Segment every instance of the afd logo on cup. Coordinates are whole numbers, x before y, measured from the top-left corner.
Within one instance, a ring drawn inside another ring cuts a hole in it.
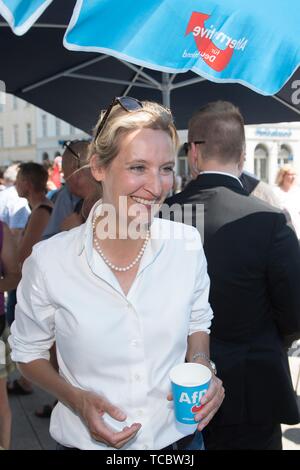
[[[174,390],[173,389],[176,411],[176,418],[178,422],[186,424],[195,424],[194,416],[201,408],[201,400],[207,392],[209,383],[203,385],[199,390],[199,386],[195,387],[187,387],[182,391],[182,387],[178,387],[173,384]]]
[[[197,413],[203,407],[200,403],[203,396],[204,397],[206,390],[205,390],[200,391],[198,390],[193,393],[191,398],[187,392],[182,392],[179,399],[179,403],[187,403],[190,405],[194,405],[190,408],[192,413]]]
[[[174,402],[174,409],[176,421],[183,424],[195,425],[194,415],[201,409],[201,400],[208,390],[210,383],[212,374],[209,368],[200,364],[194,363],[182,363],[173,367],[170,372],[170,377]]]

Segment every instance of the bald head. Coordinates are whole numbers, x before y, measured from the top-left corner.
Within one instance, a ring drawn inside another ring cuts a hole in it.
[[[69,143],[68,144],[62,156],[62,167],[66,184],[69,190],[72,194],[81,198],[87,197],[94,188],[94,186],[99,184],[94,179],[91,173],[87,158],[89,142],[85,141],[78,141]]]
[[[192,118],[189,123],[188,138],[189,142],[202,141],[206,142],[201,145],[201,153],[203,160],[213,160],[218,161],[223,164],[233,163],[239,162],[245,148],[245,144],[244,121],[239,109],[229,102],[223,101],[217,101],[208,104],[200,109]]]
[[[65,181],[77,170],[87,164],[87,157],[89,142],[83,141],[76,141],[68,143],[62,155],[62,167],[64,175]]]

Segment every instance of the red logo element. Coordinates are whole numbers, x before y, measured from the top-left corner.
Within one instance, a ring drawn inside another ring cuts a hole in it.
[[[200,411],[202,409],[203,405],[194,405],[191,409],[192,413],[196,413]]]
[[[212,40],[208,37],[212,30],[205,30],[205,22],[211,15],[197,12],[193,12],[190,19],[185,35],[187,35],[193,32],[196,44],[202,58],[206,63],[210,67],[219,72],[223,70],[227,66],[230,61],[233,54],[234,48],[227,45],[226,49],[220,49],[213,44]]]

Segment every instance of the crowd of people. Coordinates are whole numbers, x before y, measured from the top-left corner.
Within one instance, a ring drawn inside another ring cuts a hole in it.
[[[2,274],[0,281],[0,332],[4,347],[5,365],[0,365],[0,447],[9,449],[11,428],[9,394],[31,394],[35,384],[53,395],[53,402],[36,411],[38,417],[51,417],[50,432],[59,450],[161,449],[165,450],[282,449],[281,423],[297,424],[300,419],[288,363],[287,350],[300,336],[300,254],[299,250],[300,198],[294,170],[289,166],[280,169],[275,190],[244,171],[245,151],[244,121],[240,111],[231,103],[220,101],[203,106],[190,120],[185,148],[191,176],[187,182],[173,175],[179,142],[171,111],[159,104],[126,97],[114,98],[106,112],[100,114],[91,141],[65,141],[62,155],[51,165],[31,162],[12,165],[3,172],[0,195],[0,258]],[[172,367],[185,361],[203,364],[213,371],[210,387],[195,415],[196,431],[182,433],[176,425],[170,391],[169,373]],[[191,212],[190,224],[184,224],[180,218],[187,206]],[[13,381],[8,379],[15,362],[20,376]],[[197,217],[199,207],[204,208],[204,218]]]

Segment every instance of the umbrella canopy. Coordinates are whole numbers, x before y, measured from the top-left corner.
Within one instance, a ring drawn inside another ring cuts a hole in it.
[[[0,12],[5,18],[0,25],[1,62],[0,79],[5,82],[7,91],[20,97],[88,132],[94,124],[101,108],[105,108],[113,96],[127,94],[140,99],[150,99],[164,102],[172,107],[178,128],[186,128],[188,119],[199,106],[211,100],[224,99],[232,101],[240,107],[247,123],[294,121],[300,118],[300,72],[296,72],[276,96],[263,96],[239,84],[225,83],[215,83],[223,80],[247,83],[246,79],[234,77],[233,60],[240,60],[237,70],[243,71],[241,59],[251,45],[251,37],[241,33],[232,34],[231,55],[227,52],[227,59],[216,61],[226,49],[223,44],[216,45],[218,40],[213,34],[211,19],[205,19],[205,30],[199,30],[199,17],[192,16],[198,2],[186,0],[184,4],[194,5],[188,12],[181,39],[184,49],[180,56],[202,48],[196,41],[200,35],[213,36],[216,58],[212,63],[215,68],[209,66],[201,55],[187,58],[185,69],[180,61],[174,61],[167,66],[157,62],[162,58],[155,56],[156,51],[168,50],[169,44],[165,44],[163,35],[158,33],[164,30],[162,20],[155,32],[156,39],[143,61],[133,54],[133,44],[146,43],[153,26],[154,17],[159,18],[170,4],[170,0],[145,0],[139,4],[152,5],[152,10],[146,10],[149,25],[139,29],[131,5],[138,6],[134,0],[79,0],[49,1],[35,0],[0,0]],[[281,34],[288,39],[281,45],[282,53],[278,57],[278,63],[272,62],[265,50],[259,62],[257,57],[255,65],[258,73],[248,72],[248,85],[259,91],[258,83],[249,83],[261,70],[266,68],[270,84],[274,90],[288,79],[299,61],[298,48],[292,50],[290,38],[285,31]],[[223,20],[229,16],[228,4],[238,4],[232,0],[201,2],[201,14],[208,12],[215,16],[218,9],[203,10],[205,6],[214,4],[227,5],[220,17],[227,28],[232,22]],[[135,31],[134,41],[129,30],[122,31],[121,26],[130,22]],[[289,0],[295,10],[292,17],[297,17],[296,10],[300,10],[295,1]],[[8,26],[8,21],[16,33],[22,34],[29,30],[23,37],[16,36]],[[214,29],[220,33],[223,26],[214,21]],[[173,24],[180,24],[177,14],[173,14]],[[206,41],[205,50],[212,53],[211,44]],[[176,12],[173,5],[184,2],[172,0],[172,13]],[[107,42],[109,30],[112,41],[110,49]],[[116,9],[117,3],[125,8]],[[111,25],[106,32],[105,25]],[[284,24],[286,16],[281,16]],[[294,23],[289,23],[290,30]],[[162,71],[145,67],[158,68]],[[190,69],[185,73],[178,72]]]

